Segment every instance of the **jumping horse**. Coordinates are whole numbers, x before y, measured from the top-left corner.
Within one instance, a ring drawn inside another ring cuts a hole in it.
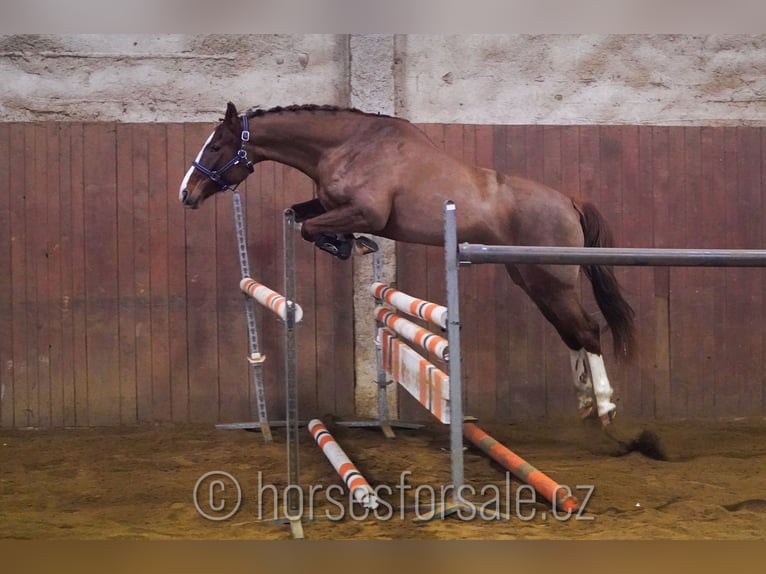
[[[593,204],[568,197],[542,183],[466,164],[440,150],[423,132],[406,120],[349,109],[312,105],[250,110],[240,116],[235,106],[229,102],[224,117],[205,142],[181,184],[179,200],[193,210],[217,192],[234,189],[253,172],[255,164],[268,159],[298,169],[316,182],[316,198],[293,206],[304,238],[340,258],[348,258],[354,245],[361,253],[377,249],[373,241],[353,234],[373,234],[399,241],[430,245],[443,245],[442,205],[450,198],[458,207],[458,241],[500,245],[606,247],[614,245],[607,223]],[[522,288],[551,323],[570,350],[571,366],[580,417],[599,419],[605,427],[617,412],[602,355],[599,324],[584,311],[577,293],[579,266],[509,265],[505,266],[512,281]],[[623,296],[610,266],[583,266],[584,274],[590,279],[597,304],[611,330],[616,358],[629,360],[635,347],[633,310]]]

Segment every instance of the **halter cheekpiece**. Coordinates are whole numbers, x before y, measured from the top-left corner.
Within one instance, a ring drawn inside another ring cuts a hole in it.
[[[242,119],[241,145],[235,156],[218,170],[210,170],[196,161],[192,161],[192,166],[204,174],[216,184],[222,190],[230,190],[234,191],[239,184],[234,185],[233,187],[227,184],[223,181],[223,175],[232,168],[244,162],[244,167],[252,174],[254,170],[254,165],[253,161],[248,159],[246,145],[250,138],[249,124],[247,114],[243,114]]]

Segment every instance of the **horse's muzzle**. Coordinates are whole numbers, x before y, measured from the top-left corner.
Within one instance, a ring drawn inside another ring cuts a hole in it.
[[[193,209],[198,209],[200,202],[200,195],[196,198],[192,199],[188,191],[185,189],[181,191],[180,198],[181,203],[186,207]]]

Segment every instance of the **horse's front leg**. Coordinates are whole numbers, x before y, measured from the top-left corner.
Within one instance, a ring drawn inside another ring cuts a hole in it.
[[[300,223],[313,217],[316,217],[326,212],[326,210],[317,197],[311,200],[294,204],[291,207],[294,213],[296,222]]]
[[[593,416],[599,418],[604,426],[608,425],[616,414],[616,406],[611,400],[613,391],[605,369],[602,355],[588,352],[583,348],[577,351],[570,350],[571,365],[580,416],[584,419]]]
[[[317,247],[342,259],[346,259],[351,256],[352,247],[362,254],[378,251],[378,245],[368,237],[354,237],[353,232],[358,231],[369,232],[370,226],[369,222],[360,209],[354,205],[346,204],[306,220],[302,224],[301,233],[304,239],[314,242]]]

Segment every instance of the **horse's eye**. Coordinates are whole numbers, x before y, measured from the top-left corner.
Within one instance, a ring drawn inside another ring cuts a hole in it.
[[[220,147],[218,144],[214,144],[212,145],[211,146],[211,150],[215,152],[220,151]]]

